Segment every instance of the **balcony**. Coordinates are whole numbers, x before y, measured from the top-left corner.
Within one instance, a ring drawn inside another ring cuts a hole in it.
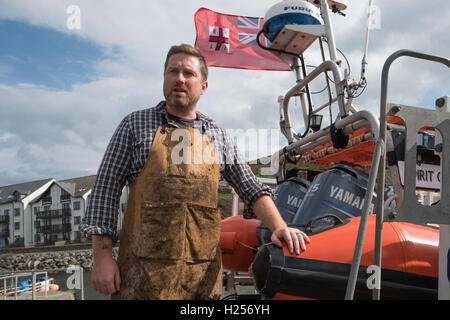
[[[4,215],[0,216],[0,224],[5,223],[3,224],[8,224],[10,220],[9,215]]]
[[[68,209],[63,209],[49,210],[38,212],[35,213],[37,219],[49,219],[65,217],[70,217],[71,215],[71,210],[70,208]]]
[[[71,224],[59,224],[57,225],[52,225],[42,226],[36,227],[36,232],[39,233],[49,234],[50,233],[58,233],[71,232],[72,230],[72,228]]]

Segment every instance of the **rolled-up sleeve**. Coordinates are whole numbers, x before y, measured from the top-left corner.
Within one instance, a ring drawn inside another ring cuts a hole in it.
[[[131,127],[129,123],[129,116],[127,116],[121,122],[114,133],[108,145],[98,171],[91,193],[89,197],[85,215],[78,230],[86,234],[97,235],[103,234],[111,236],[114,242],[118,240],[118,233],[117,229],[120,198],[130,169],[131,153],[131,149],[133,141]]]
[[[263,195],[267,195],[273,198],[273,192],[271,188],[260,181],[253,173],[250,167],[241,155],[235,144],[229,136],[224,131],[224,148],[225,162],[224,171],[222,174],[223,178],[228,182],[240,197],[244,203],[244,208],[243,217],[249,219],[257,217],[253,211],[253,206],[258,198]]]

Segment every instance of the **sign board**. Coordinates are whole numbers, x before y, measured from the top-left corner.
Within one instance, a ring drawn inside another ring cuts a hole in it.
[[[416,164],[416,188],[422,189],[433,190],[433,191],[440,190],[441,186],[441,169],[439,165],[421,164]],[[405,161],[398,161],[398,167],[402,186],[404,186],[404,171]]]

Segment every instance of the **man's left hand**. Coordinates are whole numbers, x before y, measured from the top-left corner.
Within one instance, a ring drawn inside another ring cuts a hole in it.
[[[272,233],[271,240],[274,244],[281,247],[283,239],[287,244],[290,253],[294,253],[294,249],[296,254],[301,254],[299,253],[306,250],[306,243],[310,243],[310,239],[306,234],[299,230],[295,228],[286,227],[282,227],[277,229]]]

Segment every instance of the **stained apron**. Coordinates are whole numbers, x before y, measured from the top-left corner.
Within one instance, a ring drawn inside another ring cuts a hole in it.
[[[155,137],[145,165],[139,176],[132,185],[122,226],[118,262],[121,279],[120,291],[112,295],[112,299],[219,299],[222,289],[222,269],[220,243],[220,212],[217,206],[218,199],[219,169],[215,148],[211,139],[194,128],[169,128],[159,127]]]

